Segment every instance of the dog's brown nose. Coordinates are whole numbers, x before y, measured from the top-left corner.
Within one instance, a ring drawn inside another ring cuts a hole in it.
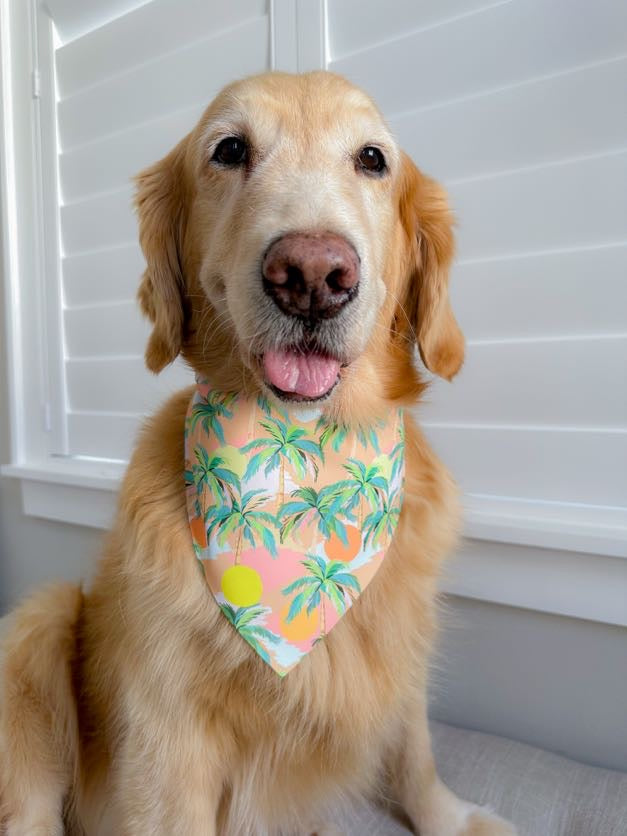
[[[341,236],[331,233],[310,234],[298,233],[289,233],[274,242],[265,255],[262,268],[265,289],[281,310],[288,314],[313,320],[333,317],[357,294],[359,279],[359,257],[350,243]]]

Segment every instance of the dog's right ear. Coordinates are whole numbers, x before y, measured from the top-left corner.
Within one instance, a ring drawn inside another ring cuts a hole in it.
[[[175,360],[182,347],[184,327],[184,278],[181,259],[182,240],[186,218],[186,205],[184,181],[184,161],[187,145],[186,137],[164,158],[143,171],[135,179],[136,187],[135,205],[139,220],[139,239],[147,264],[138,292],[138,300],[143,313],[152,321],[154,327],[147,344],[145,358],[147,367],[156,374]]]

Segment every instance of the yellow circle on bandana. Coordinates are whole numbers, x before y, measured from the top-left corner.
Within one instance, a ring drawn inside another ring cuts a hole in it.
[[[238,607],[247,607],[258,603],[262,597],[263,587],[261,578],[257,571],[248,566],[236,565],[226,570],[223,574],[221,580],[221,588],[225,597],[229,602]]]

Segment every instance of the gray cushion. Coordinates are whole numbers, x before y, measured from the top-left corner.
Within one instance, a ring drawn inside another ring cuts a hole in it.
[[[449,787],[463,798],[488,806],[515,824],[521,836],[627,836],[627,774],[590,767],[536,748],[491,735],[460,729],[434,722],[432,728],[434,751],[440,774]],[[345,829],[349,836],[407,836],[408,831],[379,812],[365,806],[350,815]]]
[[[432,727],[435,754],[441,777],[457,794],[470,800],[490,806],[516,825],[521,836],[627,836],[627,774],[587,766],[536,748],[502,738],[434,723]]]

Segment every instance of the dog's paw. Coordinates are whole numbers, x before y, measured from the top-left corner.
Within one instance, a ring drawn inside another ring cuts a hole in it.
[[[422,836],[517,836],[517,831],[512,825],[487,808],[463,800],[457,797],[445,785],[439,784],[428,805],[423,805],[421,818],[415,822],[417,832]]]
[[[463,830],[459,831],[459,836],[517,836],[517,832],[512,825],[494,813],[485,808],[478,808],[470,814],[464,826]]]

